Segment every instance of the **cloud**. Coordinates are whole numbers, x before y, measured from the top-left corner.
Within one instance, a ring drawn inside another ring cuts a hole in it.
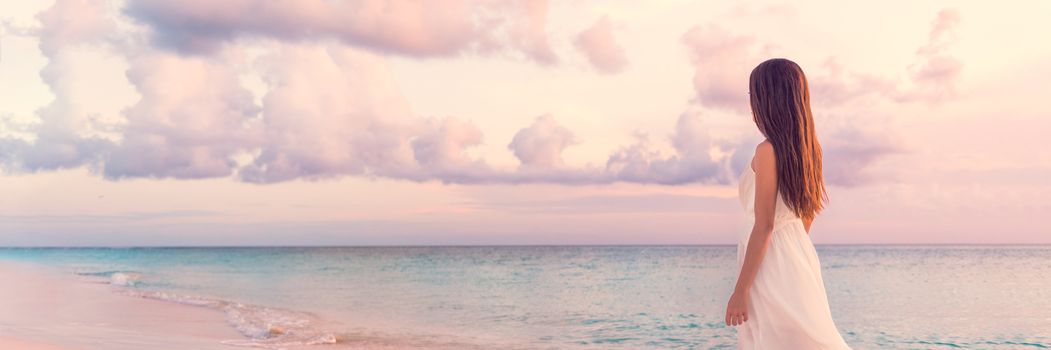
[[[851,102],[870,97],[881,98],[896,96],[899,88],[897,82],[882,76],[852,71],[847,70],[837,58],[829,56],[821,66],[820,74],[816,74],[809,77],[809,81],[811,89],[812,102],[816,105],[831,108],[843,106]]]
[[[125,111],[127,123],[123,128],[123,139],[107,152],[104,167],[104,176],[115,179],[132,177],[179,178],[205,178],[230,176],[236,170],[235,155],[258,144],[258,121],[256,117],[258,110],[249,91],[240,85],[237,74],[230,66],[219,60],[211,60],[198,57],[184,57],[164,52],[149,52],[133,58],[129,69],[126,74],[141,96],[140,100]]]
[[[914,62],[904,69],[907,76],[904,80],[847,70],[835,57],[828,57],[823,65],[824,74],[815,76],[811,81],[815,101],[833,106],[849,105],[861,99],[876,98],[899,103],[921,102],[935,104],[949,100],[957,95],[956,87],[963,68],[963,63],[950,54],[950,50],[957,40],[955,32],[961,21],[960,13],[953,9],[942,9],[932,23],[927,43],[916,50]]]
[[[384,60],[376,55],[341,46],[282,44],[275,54],[262,58],[265,79],[270,86],[262,100],[262,120],[264,133],[258,157],[241,171],[241,178],[254,182],[277,182],[300,178],[313,179],[350,175],[391,176],[399,177],[412,173],[415,162],[409,139],[415,131],[417,121],[413,117]]]
[[[34,124],[8,127],[23,130],[35,138],[29,141],[11,138],[3,140],[5,156],[3,160],[8,169],[32,171],[72,168],[96,164],[101,150],[108,145],[107,139],[85,134],[83,130],[93,127],[93,120],[98,113],[84,97],[87,87],[77,83],[76,78],[84,74],[89,68],[81,64],[79,54],[85,46],[104,46],[113,32],[114,26],[107,14],[109,10],[105,3],[87,0],[58,1],[36,17],[41,24],[40,28],[24,28],[17,30],[15,34],[39,36],[39,49],[48,57],[48,62],[39,74],[54,96],[53,100],[36,112],[39,122]]]
[[[600,169],[593,166],[568,166],[562,158],[562,152],[567,148],[578,143],[574,133],[557,122],[551,114],[545,114],[536,118],[532,124],[516,132],[507,148],[513,153],[520,163],[517,169],[495,173],[490,177],[488,182],[513,183],[548,183],[571,184],[602,184],[612,182],[612,178]]]
[[[593,67],[598,71],[605,74],[613,74],[621,72],[627,67],[628,63],[624,48],[617,41],[613,33],[614,26],[607,16],[603,16],[595,23],[590,27],[580,32],[575,38],[573,42],[574,46],[586,56]]]
[[[68,0],[60,1],[37,16],[42,25],[39,29],[37,34],[40,38],[40,49],[45,55],[50,56],[65,48],[80,44],[100,43],[114,33],[115,25],[110,15],[110,9],[105,2],[89,0]]]
[[[269,86],[261,101],[260,120],[261,136],[251,162],[238,169],[238,177],[247,182],[270,183],[301,179],[312,180],[350,176],[382,177],[415,181],[437,180],[449,183],[469,183],[497,181],[500,175],[483,160],[469,157],[465,150],[483,143],[484,135],[474,124],[454,117],[426,118],[415,116],[400,90],[385,59],[373,53],[343,46],[333,45],[281,43],[273,53],[260,58],[260,67]],[[255,145],[249,144],[243,148],[250,149]]]
[[[414,157],[419,166],[427,172],[419,179],[439,179],[446,182],[461,183],[481,182],[494,174],[494,170],[483,160],[470,158],[465,151],[469,148],[482,144],[484,140],[483,133],[472,123],[451,117],[439,119],[430,119],[425,122],[422,133],[414,138],[411,142]]]
[[[836,123],[826,117],[822,125],[831,131],[819,134],[823,151],[823,172],[826,180],[831,184],[847,187],[854,187],[887,180],[874,177],[870,175],[874,165],[891,156],[905,153],[909,151],[902,145],[902,141],[896,138],[889,128],[875,123],[867,123],[859,118],[855,118],[847,123]]]
[[[730,157],[715,158],[711,155],[714,148],[735,153],[739,151],[728,147],[729,143],[718,143],[709,135],[701,113],[696,111],[686,111],[679,117],[674,134],[670,138],[674,150],[674,154],[664,155],[646,134],[640,133],[636,134],[637,141],[613,153],[608,159],[605,169],[618,181],[675,185],[699,182],[725,184],[731,183],[736,179],[730,166]]]
[[[918,100],[937,103],[956,96],[956,83],[962,71],[963,63],[949,53],[950,48],[957,40],[956,29],[961,21],[960,12],[954,9],[943,9],[938,14],[932,25],[927,44],[917,50],[917,61],[909,67],[914,89],[903,94],[900,99],[907,101]]]
[[[956,86],[963,64],[948,53],[956,39],[955,32],[962,18],[957,10],[947,9],[939,12],[932,24],[927,43],[916,51],[916,61],[904,69],[907,78],[903,80],[846,69],[842,63],[833,56],[827,57],[818,74],[810,75],[813,100],[816,109],[815,118],[820,126],[819,138],[823,141],[826,179],[832,184],[846,187],[864,185],[876,180],[868,174],[875,164],[890,156],[906,152],[888,123],[869,112],[859,112],[856,106],[860,104],[921,102],[928,103],[939,103],[956,96]],[[748,72],[769,53],[771,46],[762,44],[751,37],[736,35],[714,26],[704,27],[699,26],[691,29],[680,39],[690,50],[696,70],[694,81],[698,102],[704,107],[725,109],[741,113],[749,113],[746,93]],[[745,162],[743,155],[751,155],[750,143],[739,143],[733,155],[731,169],[736,169],[738,163]]]
[[[820,72],[809,76],[815,110],[815,120],[819,127],[818,138],[822,140],[826,179],[831,184],[842,186],[860,186],[875,180],[867,175],[874,165],[888,156],[905,152],[898,140],[885,136],[893,133],[886,121],[856,110],[855,102],[867,98],[895,102],[910,100],[919,95],[905,89],[900,82],[880,76],[847,70],[835,57],[827,57]],[[719,109],[745,115],[750,114],[747,90],[747,81],[752,68],[770,56],[773,46],[758,41],[752,37],[735,34],[716,26],[699,26],[691,28],[680,40],[689,50],[696,72],[693,80],[696,94],[696,101],[701,107]],[[660,183],[686,183],[703,179],[713,179],[726,183],[749,163],[757,140],[728,140],[707,148],[694,145],[687,147],[679,146],[683,139],[704,143],[707,137],[696,128],[681,125],[684,119],[680,119],[680,125],[677,130],[676,147],[684,157],[650,160],[644,147],[634,146],[627,148],[618,156],[617,160],[629,160],[626,173],[657,174]],[[721,164],[692,150],[710,149],[714,147],[731,152],[726,164]],[[939,33],[952,28],[950,24],[942,24]]]
[[[900,88],[898,82],[876,75],[848,71],[833,57],[829,57],[822,66],[824,75],[816,75],[810,79],[815,122],[818,127],[818,135],[823,151],[823,172],[829,184],[847,187],[864,186],[880,179],[868,175],[876,164],[891,156],[908,152],[902,145],[902,141],[894,137],[897,133],[893,128],[893,124],[880,116],[878,107],[881,101],[897,102]],[[858,109],[860,105],[871,106],[865,109]]]
[[[171,1],[161,0],[129,0],[124,13],[153,28],[154,38],[159,44],[177,49],[182,52],[199,53],[215,52],[225,43],[244,38],[272,38],[290,41],[304,41],[333,38],[350,45],[375,51],[417,57],[451,56],[467,52],[486,53],[507,49],[520,52],[532,60],[545,64],[555,63],[558,59],[548,43],[546,31],[547,0],[495,1],[453,0],[449,1],[396,1],[374,0],[350,1],[304,0],[280,0],[260,2],[251,0],[212,1],[206,0]]]
[[[601,165],[567,164],[562,153],[578,141],[572,131],[558,123],[554,115],[544,114],[515,133],[506,148],[521,164],[502,169],[468,153],[486,140],[483,132],[471,122],[454,116],[422,117],[413,112],[400,89],[383,52],[425,57],[513,48],[539,62],[556,62],[542,29],[547,11],[545,2],[453,2],[427,17],[432,2],[399,2],[383,12],[374,1],[346,4],[233,1],[220,3],[196,1],[178,3],[132,0],[124,11],[148,25],[126,32],[114,9],[89,1],[60,1],[39,16],[42,27],[32,30],[49,60],[41,75],[57,98],[38,112],[40,123],[16,127],[36,140],[0,139],[5,169],[36,171],[87,166],[113,180],[141,177],[187,179],[226,177],[256,184],[359,176],[452,183],[524,183],[603,184],[622,182],[674,185],[695,183],[732,184],[747,164],[756,141],[747,137],[723,139],[713,137],[707,108],[747,114],[747,72],[770,48],[747,36],[735,35],[718,27],[694,27],[679,39],[688,48],[696,73],[693,80],[696,96],[668,136],[652,138],[639,131],[634,142],[612,150]],[[855,174],[894,150],[867,125],[864,129],[832,124],[821,135],[827,138],[830,182],[854,186],[865,177]],[[127,65],[111,73],[114,80],[125,80],[136,99],[110,113],[90,104],[96,85],[74,84],[91,65],[80,62],[87,52],[104,52]],[[623,52],[611,34],[613,24],[604,16],[577,37],[576,43],[600,70],[623,70]],[[866,93],[858,85],[884,81],[847,71],[831,58],[825,65],[833,83],[825,85],[834,100],[848,101]],[[957,21],[951,14],[939,17],[924,55],[940,55]],[[357,6],[360,11],[381,13],[368,24],[336,22],[326,16],[364,16],[354,10],[337,15],[326,13],[335,6]],[[243,83],[244,75],[258,74],[265,85],[257,98]],[[159,43],[204,54],[191,55],[154,46]],[[137,40],[140,30],[152,31],[157,41]],[[121,122],[98,122],[100,114],[120,116]],[[298,14],[320,20],[300,28]],[[258,58],[238,56],[251,49],[263,52]],[[390,28],[388,32],[364,32],[359,29]],[[478,28],[500,28],[497,34]],[[287,7],[296,7],[292,13],[280,13]],[[101,129],[115,137],[98,136]],[[318,39],[334,37],[343,42]]]
[[[532,169],[557,169],[565,166],[561,153],[567,147],[577,143],[572,132],[558,124],[551,115],[543,115],[537,118],[532,125],[517,132],[508,147],[520,161],[523,168]]]
[[[546,26],[548,7],[548,0],[519,0],[519,1],[504,2],[503,6],[509,9],[507,15],[501,20],[510,23],[508,36],[511,40],[511,46],[517,48],[523,52],[530,58],[541,64],[550,65],[558,62],[558,57],[551,47],[547,37]]]
[[[702,106],[710,108],[720,108],[743,113],[749,112],[748,91],[748,78],[751,70],[769,55],[770,46],[761,47],[753,37],[734,34],[718,26],[696,26],[687,31],[679,40],[687,47],[695,72],[693,80],[697,100]]]
[[[151,47],[147,41],[123,53],[128,65],[125,75],[139,98],[121,112],[126,121],[117,127],[118,140],[86,139],[77,136],[75,124],[63,119],[48,124],[63,137],[48,137],[47,129],[32,130],[45,141],[29,152],[24,144],[3,142],[3,148],[22,147],[12,159],[49,168],[83,166],[98,167],[107,179],[150,177],[179,179],[229,177],[249,182],[264,183],[360,176],[454,183],[525,183],[604,184],[619,182],[667,184],[732,183],[731,157],[711,157],[713,149],[729,150],[729,143],[717,143],[709,136],[700,112],[683,113],[672,136],[653,140],[643,138],[610,154],[604,167],[568,165],[561,154],[577,142],[573,132],[558,123],[553,115],[543,115],[516,133],[506,148],[521,162],[517,168],[499,169],[465,151],[484,142],[484,135],[474,124],[454,117],[425,118],[414,115],[399,88],[384,57],[370,52],[335,44],[278,41],[263,45],[266,52],[252,64],[267,86],[258,104],[242,82],[231,58],[240,48],[227,46],[211,55],[183,55]],[[56,101],[64,103],[78,98],[67,96]],[[666,153],[665,140],[673,152]]]

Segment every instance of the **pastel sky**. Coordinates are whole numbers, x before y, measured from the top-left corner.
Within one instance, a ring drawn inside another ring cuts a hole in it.
[[[736,182],[761,138],[747,111],[747,75],[757,63],[776,56],[797,61],[808,75],[831,201],[812,228],[815,244],[1051,243],[1051,155],[1044,140],[1051,129],[1051,23],[1051,2],[928,1],[888,6],[881,2],[653,1],[534,1],[124,0],[61,0],[0,2],[0,245],[286,245],[515,244],[732,244],[745,227]]]

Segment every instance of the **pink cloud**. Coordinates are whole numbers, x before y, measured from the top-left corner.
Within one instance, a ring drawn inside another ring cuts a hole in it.
[[[576,143],[574,133],[557,123],[551,115],[543,115],[536,118],[533,124],[526,128],[519,130],[514,136],[508,147],[521,162],[522,167],[533,169],[556,169],[565,166],[561,154],[564,149]]]
[[[414,157],[420,168],[415,178],[422,180],[431,179],[439,179],[444,182],[457,183],[482,182],[487,178],[492,177],[495,172],[484,160],[471,158],[464,152],[469,148],[482,144],[484,137],[482,131],[472,123],[452,117],[437,119],[427,119],[421,126],[422,131],[412,139],[411,144]],[[412,174],[404,174],[405,177],[414,178]]]
[[[263,98],[262,111],[264,134],[259,156],[240,173],[245,180],[256,182],[271,182],[305,178],[320,178],[350,175],[377,175],[407,173],[414,163],[412,151],[408,142],[415,120],[381,57],[345,47],[283,45],[277,53],[265,59],[265,79],[270,82],[270,89]]]
[[[40,73],[41,78],[54,95],[54,99],[36,112],[41,122],[30,126],[14,127],[35,135],[36,141],[31,143],[16,139],[0,139],[4,153],[4,162],[8,168],[31,171],[73,168],[97,163],[101,152],[109,143],[105,139],[81,135],[80,127],[91,122],[92,111],[86,110],[77,103],[78,93],[70,79],[78,68],[73,50],[87,46],[104,47],[115,30],[115,26],[108,14],[109,9],[105,3],[86,0],[57,1],[36,17],[42,25],[38,28],[16,28],[19,35],[34,35],[39,37],[39,49],[49,60]]]
[[[81,44],[95,44],[103,42],[106,38],[114,34],[115,25],[109,13],[109,7],[105,2],[89,0],[69,0],[67,1],[60,1],[37,16],[42,25],[38,31],[41,51],[46,55],[51,56],[66,47]]]
[[[861,186],[879,181],[888,182],[896,179],[878,178],[869,175],[875,165],[891,156],[902,154],[908,151],[886,126],[866,124],[864,119],[856,118],[842,125],[830,125],[828,118],[824,118],[824,125],[831,131],[819,134],[824,155],[824,175],[827,181],[831,184],[847,187]]]
[[[147,177],[204,178],[229,176],[236,170],[233,156],[258,144],[258,110],[249,91],[240,85],[237,74],[229,65],[198,57],[184,57],[164,52],[153,52],[134,57],[127,75],[141,96],[140,100],[124,112],[128,122],[123,129],[124,138],[107,152],[103,171],[108,178]]]
[[[595,23],[590,27],[584,30],[577,35],[574,40],[574,46],[586,56],[593,67],[598,71],[607,74],[613,74],[621,72],[627,67],[628,63],[624,48],[617,41],[613,32],[614,26],[607,16],[603,16]]]
[[[41,123],[30,130],[39,140],[34,143],[5,139],[0,142],[8,168],[40,170],[89,166],[111,179],[139,177],[172,178],[228,177],[258,183],[360,176],[457,183],[529,183],[594,184],[621,182],[667,184],[732,183],[751,157],[756,140],[745,138],[722,140],[711,137],[705,114],[705,108],[723,109],[747,117],[747,76],[751,68],[764,58],[770,47],[752,38],[711,26],[690,28],[679,40],[689,49],[696,98],[680,116],[671,136],[651,139],[640,133],[637,141],[613,150],[601,166],[565,164],[562,153],[577,142],[572,131],[559,124],[552,115],[543,115],[517,132],[507,146],[522,165],[502,170],[466,153],[483,142],[485,134],[472,123],[454,117],[426,118],[413,114],[385,60],[367,40],[375,40],[408,55],[437,55],[512,47],[540,62],[555,62],[540,28],[547,12],[545,3],[487,3],[455,2],[437,11],[435,17],[425,16],[431,3],[394,2],[388,14],[375,1],[356,4],[362,12],[377,12],[368,28],[389,28],[392,32],[370,34],[325,23],[334,2],[262,3],[239,1],[166,3],[134,0],[128,12],[143,17],[161,35],[216,44],[256,35],[287,39],[268,43],[269,53],[253,63],[268,84],[260,105],[239,81],[241,72],[222,54],[236,51],[237,46],[216,46],[214,55],[185,55],[155,48],[151,42],[122,41],[122,54],[131,67],[125,74],[141,98],[122,113],[128,122],[119,127],[120,141],[83,137],[77,131],[84,113],[68,102],[75,99],[63,80],[72,56],[64,54],[71,46],[95,45],[102,50],[113,50],[113,18],[85,16],[84,22],[63,20],[77,11],[110,12],[82,1],[60,2],[41,15],[41,46],[51,59],[41,74],[57,98],[39,112]],[[813,80],[816,99],[828,99],[817,116],[825,146],[829,181],[847,187],[864,183],[866,169],[888,155],[902,151],[879,134],[885,131],[875,118],[842,122],[843,115],[856,116],[847,103],[866,96],[900,101],[903,94],[895,81],[850,71],[830,58]],[[944,11],[935,22],[927,45],[917,52],[922,67],[939,67],[960,16]],[[603,18],[578,36],[578,44],[618,57],[608,18]],[[917,69],[917,86],[943,87],[957,77],[953,70]],[[284,7],[295,7],[293,14],[323,19],[304,28],[296,27],[298,17],[278,12]],[[332,36],[370,49],[309,40]],[[463,25],[463,16],[488,16],[489,20]],[[501,28],[502,34],[474,32],[481,28]],[[259,19],[242,16],[246,8],[256,9]],[[498,13],[473,12],[483,7],[501,9]],[[178,27],[179,23],[205,26]],[[273,15],[273,23],[260,20]]]
[[[962,71],[963,63],[949,53],[950,48],[957,41],[956,30],[961,21],[961,16],[956,9],[942,9],[932,23],[932,27],[927,44],[917,50],[917,61],[909,67],[914,89],[906,92],[899,98],[905,101],[920,100],[931,102],[939,102],[956,96],[956,83]]]
[[[867,171],[884,158],[905,151],[893,140],[882,135],[887,127],[880,119],[856,112],[849,102],[868,97],[900,101],[905,94],[896,81],[876,75],[860,73],[845,69],[833,56],[825,61],[820,74],[809,74],[815,112],[814,118],[819,126],[819,139],[823,141],[825,157],[825,172],[829,183],[844,186],[856,186],[868,183]],[[751,114],[747,92],[748,75],[755,65],[769,57],[772,46],[758,41],[752,37],[735,34],[714,26],[699,26],[690,29],[681,39],[690,51],[695,68],[694,85],[696,92],[696,102],[702,107],[728,110],[747,118]],[[723,173],[708,175],[726,181],[747,166],[757,141],[725,142],[722,148],[732,150],[730,161]],[[650,170],[634,167],[636,172],[661,174],[667,180],[680,163],[651,162]],[[645,159],[641,151],[629,148],[623,153],[626,159]],[[686,133],[682,140],[703,139],[695,133]],[[710,148],[676,146],[681,150]],[[702,159],[696,163],[704,164],[703,157],[684,157],[684,159]],[[842,115],[851,115],[853,120],[842,120]],[[681,124],[678,132],[685,132]],[[866,126],[857,126],[870,121]]]
[[[727,145],[715,142],[709,134],[701,113],[697,111],[686,111],[679,117],[675,131],[670,137],[674,150],[673,154],[663,155],[646,134],[637,134],[637,141],[614,152],[607,160],[606,171],[618,181],[665,184],[682,184],[698,182],[731,184],[735,179],[730,168],[730,158],[716,159],[711,156],[711,151],[716,148],[725,149]]]
[[[835,57],[829,57],[824,64],[825,73],[816,77],[811,83],[815,91],[815,100],[832,105],[845,105],[853,102],[857,99],[873,97],[904,103],[914,102],[941,103],[956,96],[956,86],[964,66],[962,62],[950,54],[950,50],[956,41],[956,29],[962,20],[959,12],[953,9],[945,9],[939,12],[932,24],[927,43],[917,49],[915,59],[905,70],[908,76],[907,80],[889,78],[845,69]]]
[[[721,108],[744,113],[749,111],[747,82],[751,69],[767,57],[769,48],[760,47],[758,42],[752,37],[734,34],[718,26],[695,26],[688,31],[679,39],[689,50],[691,63],[696,67],[693,82],[697,100],[702,106],[710,108]]]
[[[511,46],[516,47],[536,62],[547,65],[558,63],[558,56],[551,48],[546,30],[548,7],[548,0],[518,0],[520,1],[507,2],[503,4],[507,13],[502,21],[510,22],[508,35],[511,39]]]
[[[466,52],[487,53],[502,49],[512,49],[535,61],[545,64],[556,63],[557,57],[548,44],[546,30],[547,0],[503,1],[481,1],[465,0],[443,1],[397,1],[375,0],[340,2],[321,0],[278,0],[272,1],[236,0],[224,1],[192,0],[175,2],[162,0],[130,0],[125,10],[127,14],[152,27],[157,42],[187,52],[214,52],[224,43],[241,38],[263,37],[297,41],[335,38],[347,44],[380,52],[422,57],[455,55]]]

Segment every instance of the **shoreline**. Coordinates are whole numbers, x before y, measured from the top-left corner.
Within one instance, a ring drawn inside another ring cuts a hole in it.
[[[312,340],[258,339],[246,335],[229,317],[227,307],[235,304],[236,312],[243,312],[246,304],[189,296],[172,299],[170,293],[133,290],[110,277],[105,279],[78,274],[42,264],[0,259],[0,278],[6,285],[0,292],[0,349],[37,350],[222,350],[245,349],[302,350],[347,350],[352,349],[397,350],[416,348],[397,339],[370,337],[343,339],[337,334],[335,339]],[[287,331],[302,332],[298,329],[288,329],[283,325],[268,324],[262,331],[272,334],[283,334]],[[279,309],[264,306],[256,306],[271,311]]]
[[[183,349],[224,350],[244,348],[221,343],[225,341],[246,339],[227,323],[223,314],[214,310],[164,301],[123,295],[114,290],[119,287],[103,283],[96,283],[50,267],[21,262],[0,260],[0,276],[5,284],[0,293],[0,340],[0,348],[34,350],[129,350],[146,349],[169,350]]]

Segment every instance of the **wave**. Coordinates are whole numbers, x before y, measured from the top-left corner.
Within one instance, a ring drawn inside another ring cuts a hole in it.
[[[374,331],[345,333],[332,331],[330,326],[334,325],[309,312],[245,303],[217,298],[143,288],[150,285],[139,281],[144,277],[140,272],[123,270],[80,273],[76,275],[98,278],[97,283],[106,283],[119,287],[113,291],[127,296],[157,300],[216,310],[224,314],[227,323],[246,338],[220,342],[225,345],[279,350],[292,347],[340,344],[351,348],[390,349],[421,348],[451,350],[477,350],[499,348],[511,350],[520,348],[516,346],[492,346],[472,343],[464,339],[448,338],[431,334],[386,334]]]
[[[225,314],[227,322],[248,339],[223,341],[226,345],[279,349],[290,346],[333,344],[339,343],[344,339],[342,335],[322,329],[320,319],[310,313],[298,311],[236,302],[167,292],[127,289],[122,292],[131,296],[166,301],[218,310]]]
[[[123,286],[136,286],[141,284],[140,279],[141,281],[142,274],[135,271],[129,271],[117,270],[115,271],[87,272],[76,273],[77,275],[91,277],[105,278],[109,282],[101,282],[114,285]]]
[[[114,285],[125,286],[133,286],[139,283],[139,281],[141,278],[141,274],[137,273],[122,273],[118,272],[111,275],[110,278],[110,284]]]

